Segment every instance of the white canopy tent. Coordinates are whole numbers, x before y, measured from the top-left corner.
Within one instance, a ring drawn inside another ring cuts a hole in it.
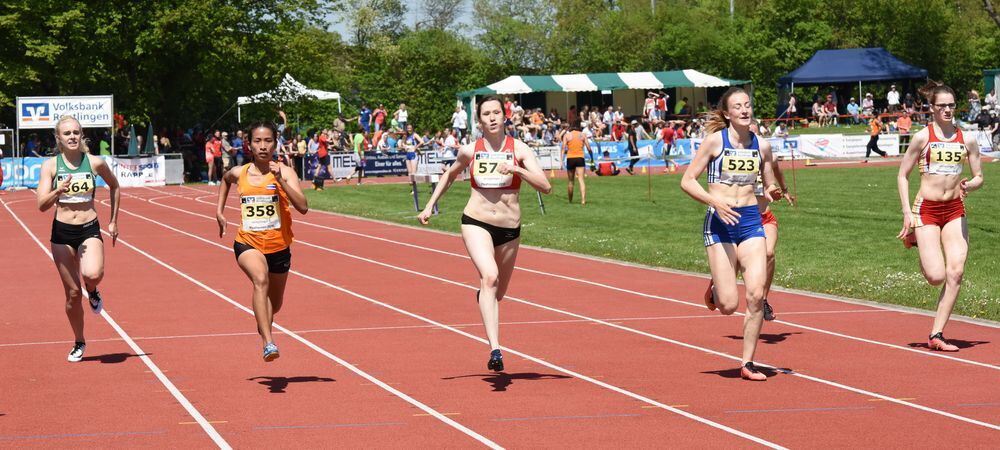
[[[241,113],[240,106],[253,103],[274,103],[295,102],[305,99],[328,100],[337,100],[339,113],[341,110],[341,97],[339,93],[319,90],[315,89],[311,89],[294,79],[291,75],[286,73],[280,84],[272,89],[252,96],[238,97],[237,103],[238,111],[238,121],[241,122]]]

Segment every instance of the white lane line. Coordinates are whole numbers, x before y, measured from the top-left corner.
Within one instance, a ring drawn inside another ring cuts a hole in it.
[[[641,395],[598,380],[516,350],[504,347],[507,352],[604,388],[674,413],[709,426],[774,449],[785,449],[782,446],[727,426],[665,404]],[[484,344],[489,344],[486,340],[463,331],[459,329],[396,307],[364,295],[297,271],[292,269],[290,272],[295,275],[363,300],[432,325],[455,333]],[[122,208],[119,211],[139,218],[229,252],[231,249],[225,246]],[[211,288],[191,279],[207,290],[216,293]],[[278,328],[287,333],[291,331]],[[151,199],[150,203],[156,204]]]
[[[131,349],[144,363],[171,394],[184,408],[219,448],[228,450],[232,448],[217,431],[164,374],[161,370],[136,343],[116,322],[107,311],[103,310],[100,314],[127,344]],[[50,250],[46,248],[37,237],[11,209],[6,202],[2,202],[4,207],[24,230],[35,242],[49,258],[53,258]]]
[[[914,353],[920,355],[939,358],[1000,371],[1000,366],[962,358],[940,353],[865,338],[782,320],[776,320],[773,322],[796,328],[803,329],[842,338]],[[685,305],[704,309],[703,304],[650,294],[592,281],[569,276],[515,266],[516,269],[535,274],[552,277],[594,286],[641,297]],[[467,255],[460,254],[389,239],[312,223],[303,221],[295,222],[319,228],[366,238],[464,259],[468,259]],[[209,204],[199,198],[191,198],[163,191],[152,190],[156,192],[162,192],[166,195]],[[181,209],[151,201],[150,203],[173,209]],[[889,308],[878,307],[879,310],[890,312],[900,312]],[[735,315],[743,316],[738,311]],[[185,210],[180,210],[188,213],[195,214]]]
[[[984,422],[917,404],[858,388],[797,372],[784,371],[774,366],[758,362],[758,365],[781,371],[787,374],[848,391],[882,399],[890,402],[958,420],[972,424],[1000,431],[1000,426]],[[661,341],[666,342],[740,362],[742,358],[717,351],[675,340],[603,320],[594,318],[547,306],[510,296],[505,296],[506,299],[564,315],[596,323]],[[353,255],[303,241],[297,240],[299,244],[396,270],[473,290],[479,289],[478,287],[397,266],[368,258]],[[225,247],[197,236],[141,216],[146,220],[206,242],[211,243],[222,248]],[[167,208],[174,209],[215,221],[214,218],[157,203],[152,199],[149,203]],[[324,281],[305,275],[300,276],[315,280],[322,284],[329,284]],[[351,292],[339,287],[334,288]],[[386,306],[395,310],[394,306]]]

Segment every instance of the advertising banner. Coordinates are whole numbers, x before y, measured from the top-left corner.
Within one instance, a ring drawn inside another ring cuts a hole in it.
[[[16,106],[18,129],[51,129],[58,120],[64,115],[72,115],[81,123],[82,128],[111,128],[113,124],[113,96],[73,96],[51,97],[18,97]]]

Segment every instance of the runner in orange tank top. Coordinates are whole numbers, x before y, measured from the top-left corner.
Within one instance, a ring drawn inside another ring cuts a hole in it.
[[[584,155],[584,147],[593,160],[592,150],[586,137],[581,131],[579,125],[563,136],[563,148],[566,171],[568,179],[567,188],[568,201],[572,204],[574,185],[574,179],[579,181],[581,197],[581,205],[586,205],[586,189],[584,177],[584,173],[586,166],[586,161]]]
[[[975,139],[965,140],[961,130],[953,124],[956,102],[954,91],[946,85],[933,81],[919,90],[930,102],[933,119],[929,125],[915,134],[908,147],[899,169],[897,183],[903,213],[903,226],[897,238],[903,239],[906,247],[918,244],[921,270],[927,282],[934,286],[943,285],[939,295],[936,315],[928,340],[928,347],[932,350],[951,352],[959,351],[959,347],[948,342],[942,333],[949,319],[960,291],[968,249],[968,230],[964,204],[964,197],[983,186],[983,178],[979,147]],[[920,186],[911,211],[909,200],[909,174],[920,163]],[[961,177],[966,159],[973,175],[972,179]]]
[[[263,358],[268,363],[281,355],[272,338],[273,317],[281,309],[286,282],[291,260],[290,246],[293,240],[289,205],[304,215],[309,209],[294,169],[273,160],[278,135],[277,126],[268,122],[257,122],[250,127],[252,162],[239,167],[235,167],[224,174],[217,205],[217,215],[220,237],[224,236],[227,223],[224,213],[231,185],[236,184],[240,200],[241,224],[234,241],[234,250],[238,264],[253,284],[252,304],[260,335],[264,343]]]

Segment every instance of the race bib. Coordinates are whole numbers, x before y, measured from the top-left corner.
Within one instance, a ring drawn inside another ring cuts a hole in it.
[[[281,220],[278,211],[279,204],[278,195],[251,195],[241,197],[242,223],[242,228],[247,231],[256,232],[277,229],[281,228]]]
[[[59,202],[64,203],[81,203],[90,201],[89,195],[93,192],[96,186],[93,173],[76,173],[57,175],[56,182],[57,187],[63,183],[67,179],[71,180],[68,190],[64,193],[60,195]]]
[[[477,185],[482,188],[503,188],[512,186],[513,174],[509,173],[505,175],[500,172],[500,168],[505,164],[514,164],[514,156],[512,152],[475,152],[472,170]]]
[[[759,171],[759,157],[753,152],[727,152],[723,157],[721,168],[723,172],[742,175],[755,174]]]
[[[964,145],[957,143],[934,142],[929,144],[930,160],[928,169],[928,173],[950,175],[956,175],[961,173],[965,153],[965,149]]]

